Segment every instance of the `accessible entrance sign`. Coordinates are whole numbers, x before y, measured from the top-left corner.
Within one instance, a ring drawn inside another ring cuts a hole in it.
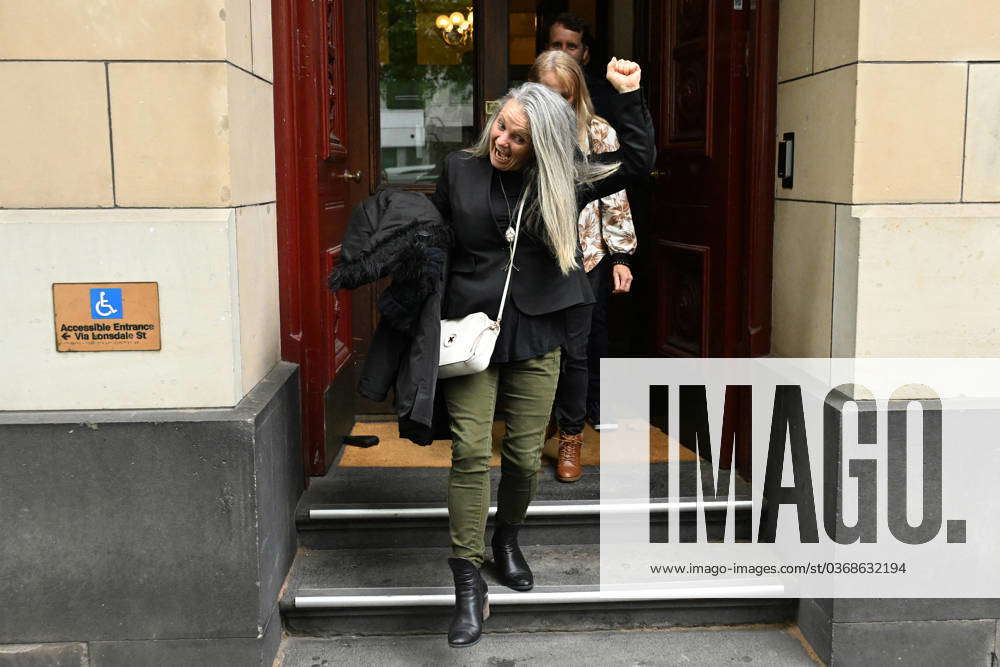
[[[160,349],[160,322],[157,282],[142,283],[53,283],[56,348],[58,352],[85,352]]]

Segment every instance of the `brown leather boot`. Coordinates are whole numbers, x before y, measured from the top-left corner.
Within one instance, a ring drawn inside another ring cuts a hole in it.
[[[576,482],[582,475],[582,467],[580,461],[583,438],[582,434],[569,435],[560,431],[559,436],[559,457],[556,472],[557,479],[562,482]]]

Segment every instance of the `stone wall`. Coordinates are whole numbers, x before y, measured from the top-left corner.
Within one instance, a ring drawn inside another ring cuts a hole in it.
[[[1000,207],[968,204],[1000,202],[1000,64],[979,61],[1000,59],[1000,18],[989,0],[955,3],[938,0],[782,0],[779,45],[778,137],[795,131],[795,184],[791,190],[777,185],[774,256],[774,353],[783,356],[971,356],[996,354],[1000,333],[993,324],[1000,315],[1000,295],[990,288],[996,281],[988,256],[1000,241]]]
[[[295,552],[294,508],[305,484],[301,456],[299,376],[296,365],[280,361],[270,0],[1,0],[0,5],[0,164],[1,364],[5,381],[0,389],[0,444],[6,465],[0,475],[0,505],[22,511],[0,513],[0,596],[19,609],[0,620],[0,664],[200,664],[271,665],[282,633],[277,596]],[[53,283],[157,282],[160,306],[161,350],[58,354],[55,348]]]
[[[772,352],[778,356],[799,357],[830,356],[831,345],[836,205],[852,201],[852,173],[855,155],[854,132],[858,69],[857,58],[858,0],[781,0],[779,18],[779,50],[776,130],[779,138],[786,132],[795,132],[794,188],[785,190],[777,180],[773,261]]]
[[[268,0],[112,0],[101,2],[8,0],[0,4],[0,82],[6,102],[0,106],[0,209],[0,256],[7,277],[0,298],[4,366],[13,370],[0,393],[0,410],[29,410],[234,406],[280,359],[279,337],[270,7]],[[56,353],[51,284],[59,282],[119,282],[158,281],[161,304],[162,350],[153,352]]]
[[[235,408],[192,410],[0,411],[0,443],[6,464],[0,470],[0,506],[19,509],[0,513],[0,597],[18,612],[0,614],[0,665],[271,665],[281,636],[279,593],[296,551],[294,509],[305,485],[301,458],[299,377],[296,365],[280,361]]]
[[[778,117],[777,138],[795,132],[795,183],[789,190],[776,185],[773,300],[773,354],[790,357],[995,356],[1000,348],[1000,297],[996,258],[1000,237],[1000,65],[985,61],[1000,60],[1000,17],[992,0],[780,0]],[[986,664],[997,655],[997,600],[895,599],[801,599],[797,624],[827,664]]]

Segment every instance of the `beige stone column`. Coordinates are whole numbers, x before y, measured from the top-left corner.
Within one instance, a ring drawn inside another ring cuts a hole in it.
[[[833,303],[837,238],[838,206],[852,202],[855,117],[858,72],[857,53],[858,1],[781,0],[779,18],[779,51],[776,131],[779,138],[789,131],[795,133],[794,187],[786,190],[776,179],[773,265],[772,354],[786,357],[826,357],[832,352],[834,321]]]
[[[7,381],[0,390],[0,410],[210,407],[235,405],[280,359],[279,342],[270,9],[268,0],[109,0],[105,2],[6,0],[0,4],[0,84],[4,91],[0,114],[0,250],[5,273],[0,336]],[[159,284],[163,349],[153,352],[56,353],[54,345],[51,283],[155,281]]]
[[[996,289],[996,258],[1000,242],[1000,65],[986,61],[1000,59],[1000,16],[990,0],[970,0],[958,3],[942,0],[782,0],[781,9],[777,134],[796,132],[795,188],[776,188],[774,271],[774,354],[781,356],[993,356],[1000,347],[1000,293]]]

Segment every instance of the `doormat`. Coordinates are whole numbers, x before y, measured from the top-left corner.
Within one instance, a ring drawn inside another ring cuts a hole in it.
[[[352,435],[372,435],[380,437],[380,444],[369,448],[345,447],[338,465],[342,467],[451,467],[451,440],[437,440],[427,446],[420,446],[399,437],[397,424],[393,422],[358,422],[352,431]],[[584,445],[581,452],[581,464],[591,466],[600,465],[600,434],[587,425],[584,431]],[[668,438],[659,428],[650,427],[652,462],[656,463],[668,461]],[[493,454],[490,465],[496,467],[500,465],[500,452],[505,422],[495,421],[493,427]],[[554,437],[546,441],[542,456],[542,466],[554,466],[558,458],[558,439]],[[680,461],[695,461],[698,457],[689,449],[680,445],[679,450]]]

